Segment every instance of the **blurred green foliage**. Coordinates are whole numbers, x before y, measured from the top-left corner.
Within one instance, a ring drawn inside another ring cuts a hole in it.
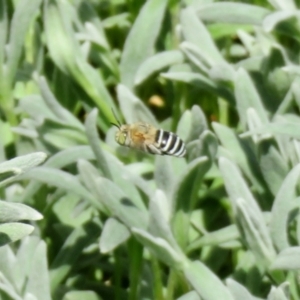
[[[0,298],[4,300],[78,300],[122,299],[189,300],[275,300],[300,299],[300,221],[299,208],[300,142],[300,96],[300,18],[297,0],[239,1],[186,0],[182,1],[150,0],[146,1],[23,0],[2,0],[0,4],[0,183],[1,187],[0,216]],[[114,139],[115,129],[110,124],[115,121],[112,109],[123,123],[143,121],[176,133],[186,142],[187,154],[185,158],[149,155],[119,146]]]

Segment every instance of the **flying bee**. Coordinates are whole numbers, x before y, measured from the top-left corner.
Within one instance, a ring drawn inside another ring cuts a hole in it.
[[[131,124],[127,124],[121,125],[119,121],[117,121],[118,124],[111,123],[118,128],[118,130],[115,135],[115,139],[118,144],[132,148],[140,150],[147,153],[161,155],[170,155],[178,157],[183,157],[186,153],[185,145],[183,141],[175,134],[171,132],[165,131],[161,129],[157,129],[153,126],[143,122],[139,122]]]

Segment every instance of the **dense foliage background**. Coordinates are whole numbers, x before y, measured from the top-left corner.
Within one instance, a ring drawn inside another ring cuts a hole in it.
[[[264,299],[273,300],[300,299],[300,217],[299,213],[300,137],[300,66],[300,17],[298,0],[240,1],[229,2],[206,0],[169,1],[165,0],[68,0],[1,0],[0,5],[0,160],[0,179],[1,191],[0,214],[0,300],[49,300],[149,299],[162,300],[245,300]],[[182,158],[149,155],[119,146],[114,140],[115,129],[109,122],[115,122],[112,108],[123,124],[141,120],[167,130],[177,132],[187,145],[187,156]]]

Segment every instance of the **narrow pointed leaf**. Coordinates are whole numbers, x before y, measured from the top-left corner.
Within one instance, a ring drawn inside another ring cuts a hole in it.
[[[185,265],[183,272],[186,278],[201,297],[202,299],[213,300],[234,300],[228,289],[213,272],[208,269],[204,264],[199,261],[195,261]]]
[[[258,93],[255,87],[248,74],[244,69],[240,68],[237,72],[235,82],[235,93],[237,109],[239,114],[239,117],[245,129],[247,121],[246,117],[248,108],[252,108],[255,109],[259,116],[261,120],[264,124],[268,123],[268,117],[265,109]]]
[[[104,178],[100,177],[96,179],[97,185],[97,194],[98,198],[110,212],[112,216],[117,218],[123,222],[128,228],[134,227],[141,228],[146,228],[148,224],[148,214],[135,205],[135,203],[130,199],[130,195],[126,195],[119,187],[112,182]]]
[[[226,2],[218,2],[216,3],[210,3],[206,5],[201,5],[196,8],[198,13],[199,17],[205,21],[213,22],[226,23],[261,25],[263,20],[265,16],[272,12],[264,8],[259,6],[242,3]]]
[[[26,286],[26,292],[34,295],[38,299],[51,300],[52,298],[50,292],[50,283],[48,270],[47,255],[46,245],[44,241],[40,241],[35,250],[34,254],[34,258],[32,261],[30,270],[31,270],[28,276],[28,282]]]
[[[202,55],[203,62],[211,66],[215,64],[223,63],[224,59],[214,43],[213,39],[209,34],[206,28],[197,15],[194,9],[188,8],[183,10],[181,14],[181,21],[183,34],[186,40],[187,41],[192,43],[196,45]]]
[[[85,123],[85,129],[89,142],[97,160],[97,162],[104,175],[109,179],[113,178],[112,177],[109,167],[107,163],[106,158],[100,145],[100,141],[98,136],[96,124],[97,124],[97,118],[98,112],[95,108],[88,116]]]
[[[120,222],[114,218],[109,218],[105,223],[101,234],[99,246],[101,253],[107,253],[113,250],[128,239],[130,236],[130,232],[127,227]]]
[[[3,223],[10,222],[14,222],[24,220],[39,220],[43,218],[43,217],[39,212],[28,206],[21,203],[13,203],[5,201],[0,201],[0,222]]]
[[[0,224],[0,246],[6,245],[7,244],[18,240],[30,234],[34,229],[34,227],[30,225],[21,223],[6,223],[4,224]]]
[[[161,28],[167,2],[166,0],[148,0],[140,11],[137,18],[134,23],[126,40],[123,52],[122,53],[120,68],[121,76],[121,82],[131,90],[133,88],[134,80],[137,71],[140,65],[149,57],[154,53],[155,42]]]
[[[299,201],[299,198],[297,198],[297,193],[296,191],[299,180],[300,172],[300,166],[298,163],[289,173],[282,184],[277,194],[272,207],[270,225],[270,230],[273,242],[279,251],[289,247],[290,245],[288,236],[287,229],[290,213],[294,208],[298,207],[297,200]]]
[[[18,66],[22,51],[22,47],[24,42],[26,33],[31,22],[33,17],[39,11],[39,7],[42,1],[40,0],[24,0],[19,2],[14,13],[11,25],[9,44],[9,51],[7,52],[8,56],[7,66],[8,74],[7,74],[9,82],[12,83],[17,71],[17,66]]]
[[[125,86],[121,84],[119,84],[117,88],[117,91],[119,103],[126,120],[128,124],[134,123],[139,121],[146,122],[157,127],[158,127],[158,124],[155,118],[148,108],[143,104],[140,99],[139,99]]]
[[[169,51],[161,52],[155,55],[150,57],[143,62],[139,67],[135,75],[134,84],[137,85],[141,84],[144,81],[157,72],[158,72],[167,67],[174,64],[183,63],[184,61],[184,57],[182,53],[180,51],[176,50],[171,50],[173,51]]]
[[[159,260],[168,265],[179,269],[182,269],[182,264],[184,264],[184,257],[182,253],[176,251],[168,242],[161,238],[152,236],[152,235],[145,231],[137,228],[133,228],[132,231],[136,237],[138,241],[139,241],[153,253]]]

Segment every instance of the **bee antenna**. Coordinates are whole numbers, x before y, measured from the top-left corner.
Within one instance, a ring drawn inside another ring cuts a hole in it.
[[[118,125],[114,124],[116,123],[110,123],[113,125],[118,127],[119,129],[121,126],[121,124],[117,117],[117,116],[114,110],[113,109],[112,107],[111,109],[113,114],[116,121]]]

